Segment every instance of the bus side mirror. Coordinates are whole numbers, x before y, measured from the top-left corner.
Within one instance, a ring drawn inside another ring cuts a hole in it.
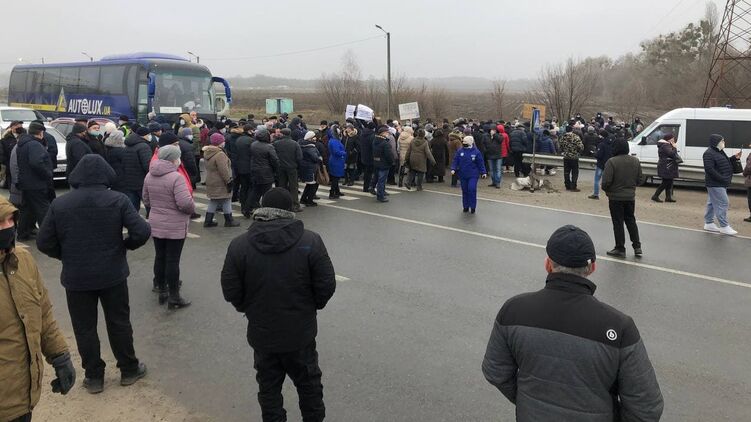
[[[646,136],[643,136],[641,140],[638,145],[647,145],[647,140]]]

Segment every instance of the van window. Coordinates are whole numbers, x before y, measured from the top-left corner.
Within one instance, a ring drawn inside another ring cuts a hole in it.
[[[751,121],[706,120],[687,120],[686,145],[692,147],[700,147],[704,148],[708,147],[708,143],[709,137],[713,134],[720,134],[726,139],[726,148],[739,148],[744,145],[751,143]]]
[[[680,125],[672,125],[661,125],[657,127],[647,136],[647,140],[646,145],[657,145],[658,141],[671,132],[674,135],[675,139],[678,139],[680,131]]]

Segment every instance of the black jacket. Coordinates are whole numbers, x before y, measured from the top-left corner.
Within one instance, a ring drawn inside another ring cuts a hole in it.
[[[17,138],[12,134],[14,133],[8,132],[0,141],[0,150],[2,154],[2,159],[0,160],[6,167],[10,167],[10,157],[13,149],[17,144]]]
[[[234,160],[236,168],[238,174],[251,174],[251,146],[254,140],[248,135],[241,135],[235,143],[235,160]]]
[[[548,276],[545,288],[537,292],[519,295],[507,301],[497,315],[482,366],[486,379],[500,390],[507,399],[516,405],[516,421],[576,421],[593,422],[632,421],[658,421],[663,411],[663,400],[653,367],[633,319],[593,297],[596,286],[588,280],[574,275],[555,273]]]
[[[371,166],[374,164],[373,159],[373,147],[374,135],[372,131],[368,131],[367,129],[363,129],[363,133],[361,135],[358,140],[359,144],[359,157],[360,163],[366,166]]]
[[[302,158],[302,153],[299,144],[291,138],[285,136],[277,140],[272,144],[276,152],[279,162],[279,169],[297,169]]]
[[[180,138],[179,141],[179,146],[181,153],[181,161],[193,185],[200,181],[200,175],[199,170],[194,153],[193,145],[192,141]]]
[[[728,187],[732,181],[733,173],[733,167],[731,162],[735,157],[729,158],[724,151],[718,150],[716,142],[704,152],[703,157],[705,176],[705,187]]]
[[[108,190],[116,176],[114,171],[100,155],[90,154],[83,158],[69,178],[69,182],[74,189],[54,200],[40,229],[36,242],[39,250],[49,256],[62,261],[61,282],[66,289],[77,291],[99,290],[114,286],[126,280],[129,275],[129,269],[126,257],[126,249],[133,250],[146,243],[151,233],[149,224],[140,217],[124,193]],[[128,236],[123,238],[123,228],[127,228]]]
[[[150,163],[152,156],[150,145],[146,140],[134,133],[132,133],[126,137],[125,142],[126,147],[123,159],[123,167],[124,175],[122,179],[122,185],[123,189],[131,191],[142,191],[145,177],[149,170]]]
[[[388,139],[375,135],[373,142],[373,164],[375,169],[388,169],[393,165],[394,161],[393,151],[392,150]]]
[[[586,157],[594,157],[597,150],[597,146],[600,140],[599,134],[588,132],[583,135],[582,139],[584,147],[583,152],[582,150],[581,156]]]
[[[93,153],[88,144],[76,134],[70,133],[66,139],[66,160],[67,164],[66,171],[66,176],[69,178],[79,162],[85,155]]]
[[[57,168],[57,162],[58,148],[57,143],[55,137],[46,131],[44,133],[44,140],[43,144],[48,152],[53,169]]]
[[[314,142],[303,140],[301,142],[302,158],[298,172],[300,180],[304,182],[311,182],[315,181],[315,174],[318,166],[322,161],[320,154]]]
[[[17,160],[19,172],[19,178],[17,185],[20,190],[41,190],[48,189],[51,185],[53,177],[53,171],[52,164],[47,151],[40,140],[27,133],[21,136],[16,147],[17,149]]]
[[[344,144],[347,155],[346,162],[347,165],[354,165],[358,163],[359,159],[360,137],[359,132],[355,132],[352,136],[343,136],[342,143]]]
[[[107,150],[101,138],[102,137],[97,137],[86,134],[84,140],[92,151],[93,152],[101,156],[106,160],[106,156]]]
[[[221,276],[221,282],[224,298],[248,318],[248,341],[255,350],[271,353],[283,353],[302,349],[315,339],[317,332],[317,310],[323,309],[335,291],[335,272],[323,241],[318,234],[304,229],[303,221],[287,218],[281,218],[269,221],[255,221],[246,233],[234,239],[228,248]]]
[[[236,144],[237,140],[243,133],[231,133],[227,136],[225,136],[225,151],[230,159],[233,166],[235,165],[236,159]]]
[[[106,146],[107,150],[107,156],[106,161],[111,166],[115,173],[115,178],[111,185],[110,184],[111,189],[118,191],[123,191],[122,185],[124,173],[123,160],[125,153],[125,148],[121,147],[114,147]]]
[[[256,140],[251,146],[251,176],[254,184],[269,184],[274,182],[276,173],[279,167],[279,160],[274,147],[269,143]]]
[[[496,133],[495,135],[486,137],[484,140],[485,148],[485,152],[481,151],[487,160],[496,160],[502,158],[502,145],[503,139],[501,135]]]
[[[510,146],[511,152],[526,152],[528,147],[527,146],[527,136],[526,132],[522,129],[517,128],[511,133],[510,138]]]
[[[604,139],[598,143],[597,148],[595,155],[597,162],[597,167],[604,170],[606,162],[612,157],[613,151],[613,146],[614,140],[610,137]]]

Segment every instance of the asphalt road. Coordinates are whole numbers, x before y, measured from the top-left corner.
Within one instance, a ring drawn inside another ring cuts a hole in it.
[[[513,420],[514,408],[483,377],[480,366],[495,314],[507,297],[544,287],[544,244],[551,233],[562,224],[576,224],[589,232],[602,256],[613,244],[610,219],[480,200],[477,215],[462,214],[460,198],[448,194],[394,191],[389,204],[378,204],[370,195],[346,189],[347,198],[299,213],[307,228],[321,233],[341,280],[328,307],[319,314],[318,344],[329,421],[474,421]],[[664,421],[751,420],[751,365],[747,364],[751,345],[751,289],[748,259],[750,240],[652,225],[640,226],[645,256],[638,261],[632,256],[621,262],[601,257],[592,280],[599,286],[595,296],[633,316],[646,344],[665,398]],[[131,267],[130,294],[137,355],[150,366],[150,380],[185,407],[222,421],[260,420],[251,351],[245,339],[246,320],[222,299],[219,274],[228,242],[250,224],[242,218],[242,227],[204,229],[199,222],[192,223],[181,263],[184,294],[194,302],[192,307],[173,313],[158,305],[151,290],[152,243],[129,255]],[[59,282],[60,264],[35,252],[51,293],[60,325],[71,330],[63,292]],[[291,420],[300,420],[295,389],[289,381],[285,385],[285,403]],[[111,355],[101,322],[103,355]]]

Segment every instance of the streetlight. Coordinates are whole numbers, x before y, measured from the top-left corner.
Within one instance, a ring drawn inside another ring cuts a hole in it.
[[[196,63],[200,63],[200,57],[197,55],[189,51],[187,53],[192,56],[196,58]]]
[[[94,60],[94,58],[85,52],[82,52],[80,53],[87,57],[93,62]]]
[[[374,26],[382,31],[386,34],[387,42],[387,88],[388,92],[387,107],[387,119],[390,117],[391,109],[392,94],[391,81],[391,72],[390,49],[390,32],[385,31],[379,24]]]

